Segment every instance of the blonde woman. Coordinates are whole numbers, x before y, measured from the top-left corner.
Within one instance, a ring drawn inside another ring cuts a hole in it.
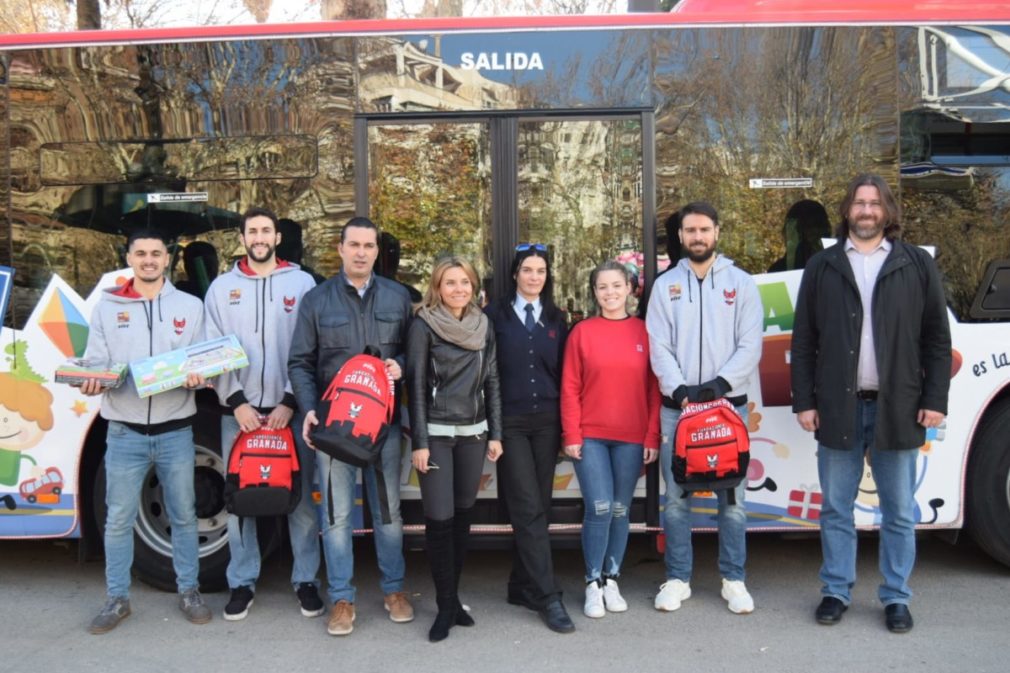
[[[427,289],[407,336],[407,362],[413,449],[412,463],[419,476],[426,527],[426,545],[435,588],[438,614],[429,632],[430,642],[445,640],[452,625],[471,626],[474,622],[458,599],[458,587],[470,531],[470,513],[477,497],[485,456],[495,462],[502,454],[501,404],[493,329],[477,304],[478,277],[471,263],[453,256],[436,263]]]

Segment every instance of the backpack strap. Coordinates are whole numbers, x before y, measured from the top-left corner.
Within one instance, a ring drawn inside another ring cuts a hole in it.
[[[327,480],[327,513],[329,525],[332,528],[335,524],[335,520],[333,500],[332,481],[332,463],[334,459],[332,456],[328,456],[328,463],[327,468],[328,472],[326,482]]]
[[[391,522],[391,517],[385,479],[380,461],[373,466],[375,471],[376,482],[379,498],[380,511],[381,521],[383,525],[389,525]],[[328,475],[327,482],[327,515],[329,524],[331,527],[335,525],[335,518],[333,502],[332,477]],[[329,457],[329,461],[328,470],[331,466],[334,458]]]
[[[391,517],[385,477],[382,469],[381,460],[373,466],[374,468],[379,499],[381,520],[384,526],[391,524]]]

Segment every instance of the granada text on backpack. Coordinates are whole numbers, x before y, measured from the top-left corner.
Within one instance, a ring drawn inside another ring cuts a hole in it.
[[[746,477],[749,460],[749,434],[743,419],[726,399],[721,398],[711,402],[691,403],[685,406],[677,424],[672,468],[674,479],[685,492],[702,491],[728,490],[731,501],[735,503],[734,489]]]
[[[293,434],[289,427],[274,430],[263,427],[252,432],[240,432],[231,450],[227,468],[224,498],[227,511],[238,516],[272,516],[289,514],[297,507],[301,496],[300,466]]]

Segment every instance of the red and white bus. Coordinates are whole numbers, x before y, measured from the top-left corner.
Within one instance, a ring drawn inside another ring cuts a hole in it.
[[[241,252],[235,232],[240,211],[255,204],[276,210],[302,244],[283,253],[326,277],[338,269],[338,229],[353,215],[369,215],[383,228],[382,272],[419,288],[436,254],[451,251],[475,260],[489,297],[502,295],[510,252],[520,240],[545,243],[554,257],[556,300],[574,321],[589,311],[587,271],[610,257],[635,266],[643,289],[669,262],[664,220],[685,201],[709,199],[722,213],[722,251],[757,276],[765,306],[765,356],[750,388],[753,453],[747,505],[751,530],[817,530],[820,497],[812,437],[799,429],[790,410],[789,345],[801,261],[828,236],[847,180],[865,170],[886,176],[901,200],[905,239],[933,249],[947,284],[954,352],[949,417],[920,450],[917,499],[921,529],[969,529],[989,554],[1010,565],[1010,244],[1010,6],[997,2],[769,0],[686,0],[671,14],[340,22],[0,36],[0,265],[0,288],[10,291],[0,349],[0,538],[97,537],[102,523],[104,429],[95,401],[52,381],[56,364],[81,353],[98,290],[124,279],[123,234],[138,226],[159,226],[174,240],[172,278],[198,290]],[[220,585],[227,553],[218,426],[212,399],[195,429],[199,445],[196,473],[204,586]],[[147,481],[137,531],[137,571],[152,583],[172,587],[168,527],[156,480]],[[582,508],[571,464],[557,467],[554,520],[559,536],[578,528]],[[29,504],[17,488],[37,467],[56,468],[67,478],[56,502]],[[658,531],[660,479],[645,471],[632,513],[635,531]],[[481,530],[502,531],[492,465],[482,482]],[[406,443],[401,483],[408,525],[422,521]],[[872,530],[880,514],[869,475],[858,501],[857,524]],[[712,501],[702,496],[693,505],[698,529],[712,528]]]

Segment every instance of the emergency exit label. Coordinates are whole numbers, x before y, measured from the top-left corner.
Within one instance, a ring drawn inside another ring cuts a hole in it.
[[[147,193],[147,204],[162,203],[195,202],[204,202],[208,201],[208,192],[178,192],[174,193]]]
[[[794,188],[811,188],[813,185],[813,180],[810,176],[803,178],[756,178],[748,180],[750,189],[771,189]]]

